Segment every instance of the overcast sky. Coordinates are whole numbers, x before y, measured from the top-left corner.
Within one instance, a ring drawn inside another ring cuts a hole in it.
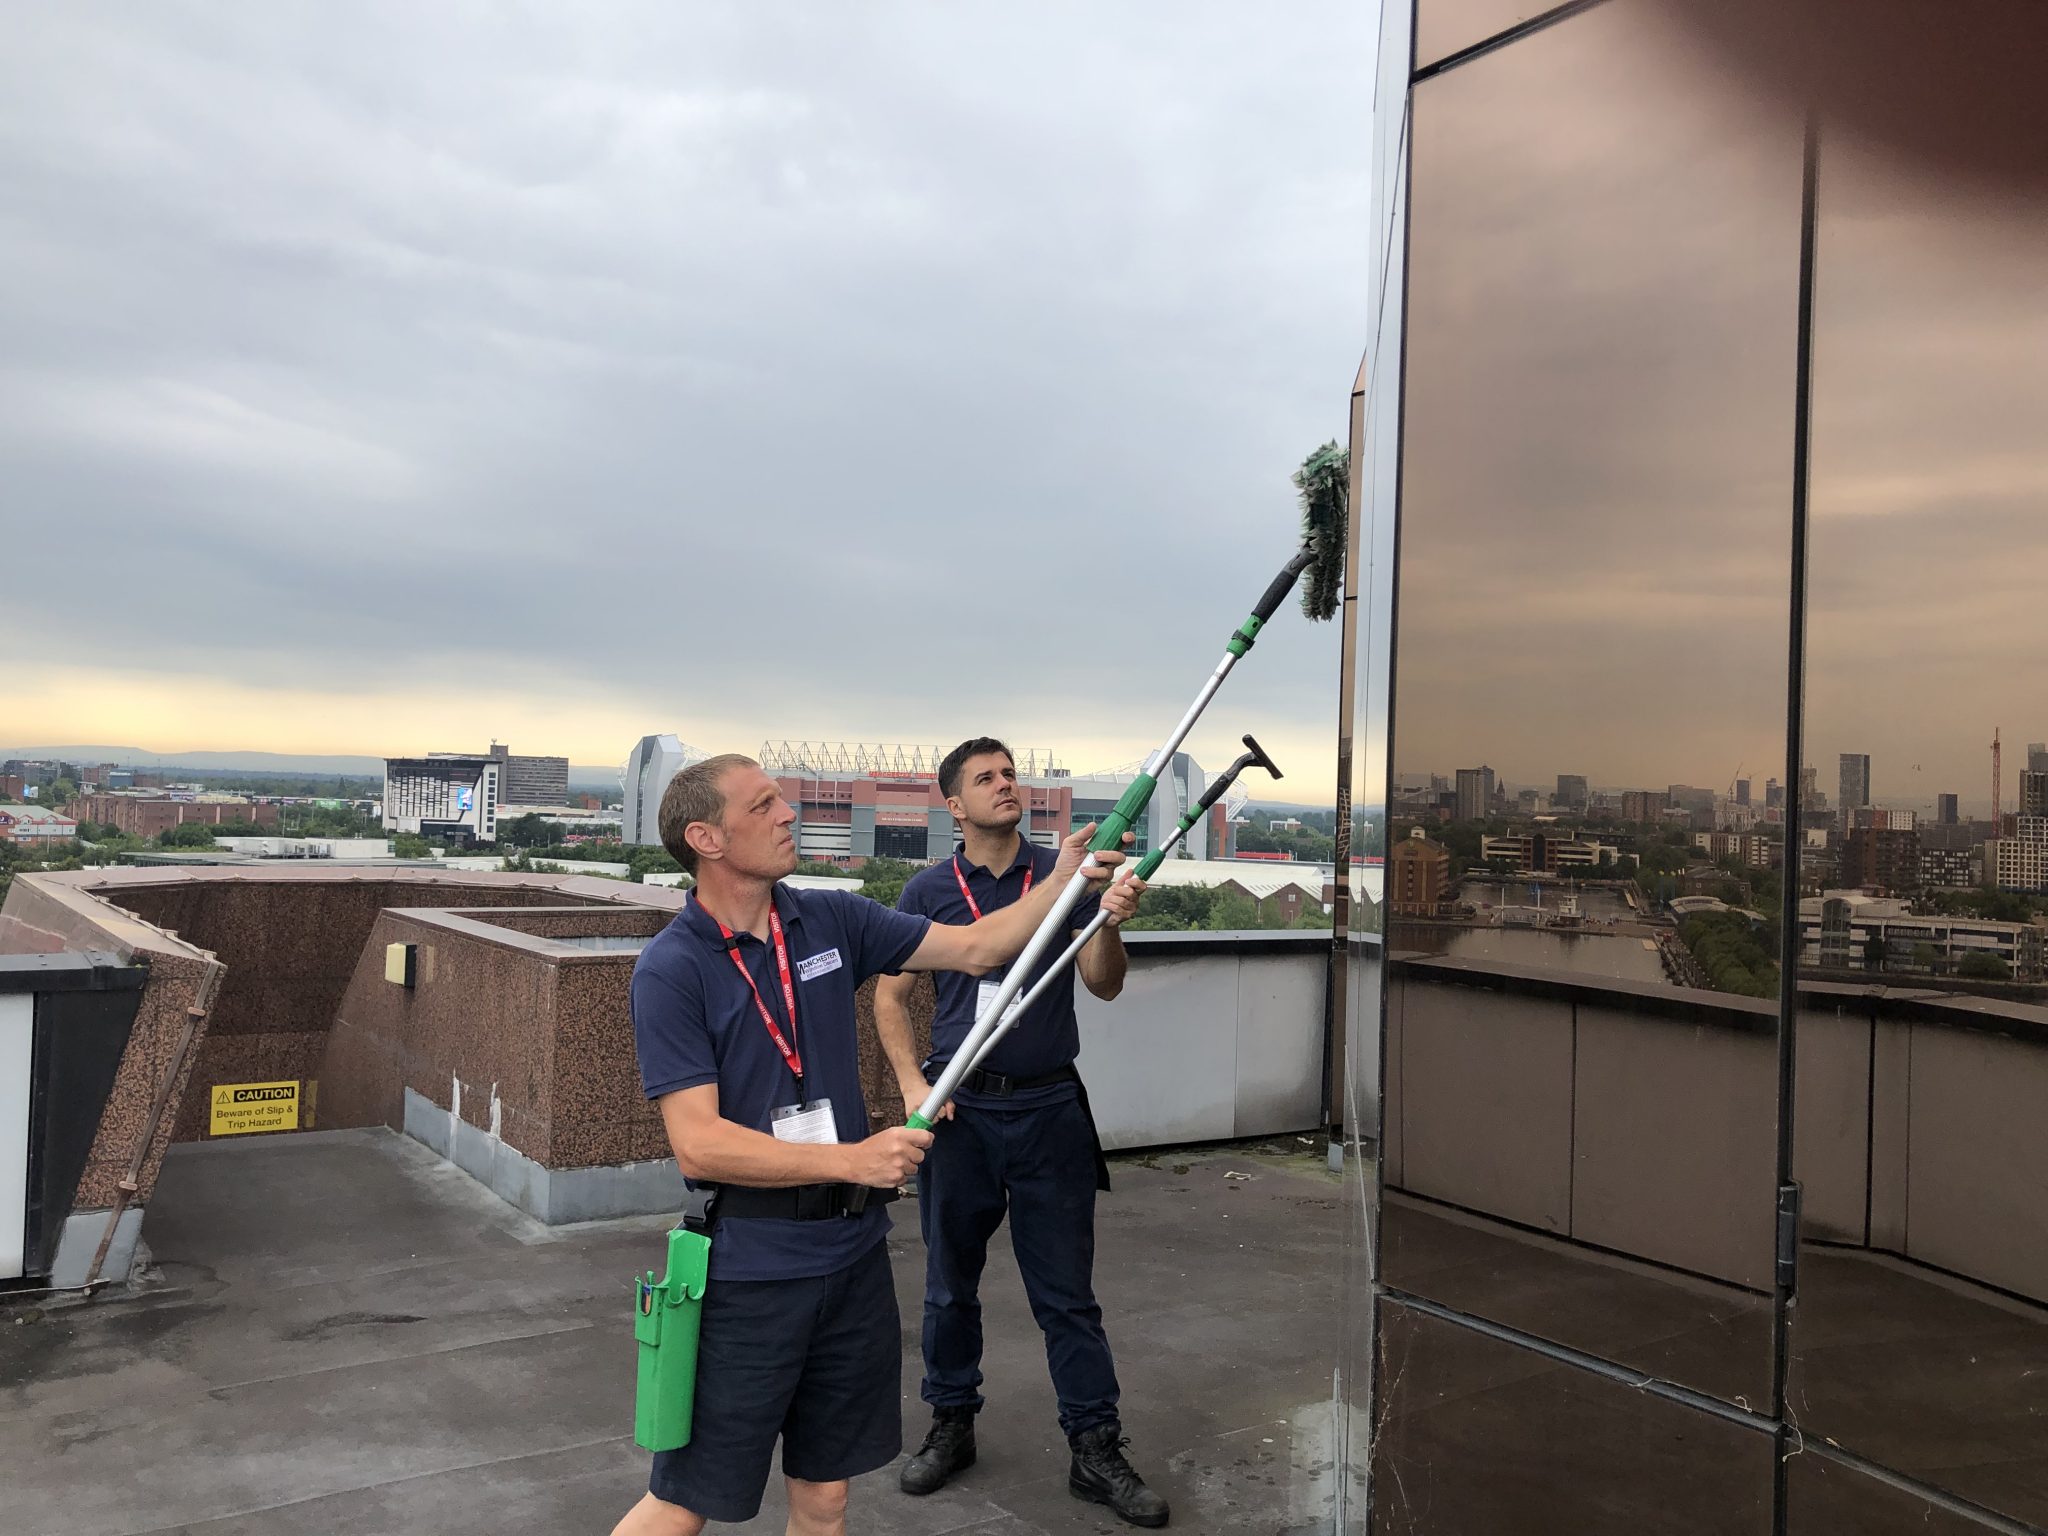
[[[0,647],[13,661],[0,739],[390,754],[484,743],[617,762],[639,734],[668,729],[709,750],[798,736],[942,742],[993,728],[1091,769],[1139,758],[1177,714],[1296,537],[1291,468],[1343,425],[1365,327],[1372,6],[1322,3],[1267,14],[1218,5],[524,7],[155,4],[23,7],[0,54],[0,526],[14,539]],[[1192,745],[1212,765],[1255,729],[1302,792],[1330,793],[1337,633],[1295,617],[1272,628]]]

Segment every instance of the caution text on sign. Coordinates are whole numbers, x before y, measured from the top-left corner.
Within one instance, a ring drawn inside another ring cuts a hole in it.
[[[293,1081],[216,1085],[211,1090],[210,1133],[216,1136],[298,1129],[300,1108],[300,1082]]]

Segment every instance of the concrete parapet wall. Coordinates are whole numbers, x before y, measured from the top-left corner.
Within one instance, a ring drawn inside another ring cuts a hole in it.
[[[1383,1166],[1386,1185],[1475,1214],[1760,1292],[1770,1289],[1775,1245],[1777,1034],[1775,1006],[1698,990],[1602,986],[1594,979],[1547,982],[1444,962],[1397,961],[1387,993]],[[2039,1301],[2048,1301],[2048,1238],[2031,1181],[2013,1179],[2010,1170],[2048,1165],[2048,1023],[2029,1007],[1863,988],[1802,986],[1796,1034],[1794,1177],[1802,1187],[1802,1238],[1882,1251]]]

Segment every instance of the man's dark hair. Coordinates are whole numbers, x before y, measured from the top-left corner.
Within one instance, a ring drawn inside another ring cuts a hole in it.
[[[943,797],[949,799],[958,794],[963,769],[968,760],[979,755],[1000,753],[1014,765],[1014,755],[1004,742],[991,737],[980,737],[964,741],[947,754],[939,766],[938,783]]]

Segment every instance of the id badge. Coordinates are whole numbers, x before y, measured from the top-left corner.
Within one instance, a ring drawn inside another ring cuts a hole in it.
[[[805,1104],[785,1106],[774,1111],[771,1130],[778,1140],[795,1143],[837,1145],[836,1123],[829,1099],[818,1099]]]
[[[984,1016],[1002,984],[1000,980],[981,979],[978,984],[975,1011],[976,1023]],[[1027,987],[1022,987],[1012,998],[1003,1016],[1006,1024],[1016,1018]]]

